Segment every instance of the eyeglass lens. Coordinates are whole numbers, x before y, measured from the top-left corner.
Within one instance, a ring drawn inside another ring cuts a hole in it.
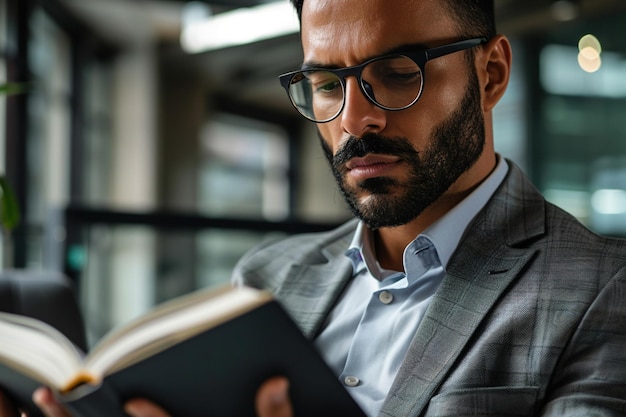
[[[418,98],[421,92],[423,84],[423,74],[421,68],[410,58],[403,56],[396,56],[374,60],[368,63],[362,69],[360,77],[360,85],[363,92],[372,101],[381,107],[388,110],[400,110],[411,106]],[[345,84],[338,75],[331,71],[319,70],[301,71],[293,77],[289,85],[289,94],[294,105],[304,116],[314,121],[321,122],[328,121],[336,117],[343,108],[345,96]]]

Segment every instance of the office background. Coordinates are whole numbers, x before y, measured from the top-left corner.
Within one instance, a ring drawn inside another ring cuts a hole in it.
[[[133,318],[155,304],[195,289],[225,283],[236,260],[255,243],[286,234],[327,229],[349,217],[321,152],[312,126],[296,115],[278,82],[277,75],[300,66],[301,54],[297,33],[289,29],[265,39],[224,46],[212,44],[226,36],[223,29],[192,46],[181,37],[188,25],[207,26],[234,11],[250,11],[252,6],[275,6],[287,0],[210,0],[193,2],[178,0],[0,0],[0,84],[20,85],[25,91],[0,97],[0,172],[14,191],[22,218],[17,228],[5,230],[0,244],[2,267],[61,271],[75,282],[92,342],[115,325]],[[626,236],[626,3],[622,0],[496,0],[499,29],[513,40],[515,62],[510,87],[495,113],[496,149],[522,166],[549,200],[563,207],[599,233]],[[256,27],[278,26],[279,18],[256,17]],[[235,33],[241,35],[247,25],[235,25]]]

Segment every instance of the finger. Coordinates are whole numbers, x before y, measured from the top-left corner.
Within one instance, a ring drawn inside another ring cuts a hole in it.
[[[0,392],[0,417],[18,417],[18,412],[11,400],[2,392]]]
[[[46,417],[71,417],[68,411],[57,401],[52,392],[49,388],[41,387],[36,390],[33,394],[32,398],[34,403],[40,408]]]
[[[267,380],[261,387],[257,393],[256,400],[256,410],[258,417],[293,417],[293,412],[290,400],[288,395],[289,381],[285,378],[281,377],[277,377]]]
[[[147,400],[138,398],[130,400],[126,403],[124,407],[124,411],[128,414],[133,417],[171,417],[164,410],[153,403]]]

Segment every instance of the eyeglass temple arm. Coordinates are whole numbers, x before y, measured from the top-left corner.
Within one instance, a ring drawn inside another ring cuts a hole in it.
[[[459,51],[471,48],[473,47],[487,42],[487,39],[483,37],[484,38],[477,38],[465,40],[442,46],[433,48],[426,51],[426,56],[427,60],[433,59],[453,53]]]

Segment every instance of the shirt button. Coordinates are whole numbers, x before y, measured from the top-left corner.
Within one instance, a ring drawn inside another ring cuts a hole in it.
[[[379,300],[384,304],[389,304],[393,301],[394,297],[393,296],[390,292],[386,291],[383,291],[379,293]]]
[[[360,382],[359,378],[358,378],[354,376],[347,376],[344,378],[344,382],[346,386],[351,387],[357,387]]]

